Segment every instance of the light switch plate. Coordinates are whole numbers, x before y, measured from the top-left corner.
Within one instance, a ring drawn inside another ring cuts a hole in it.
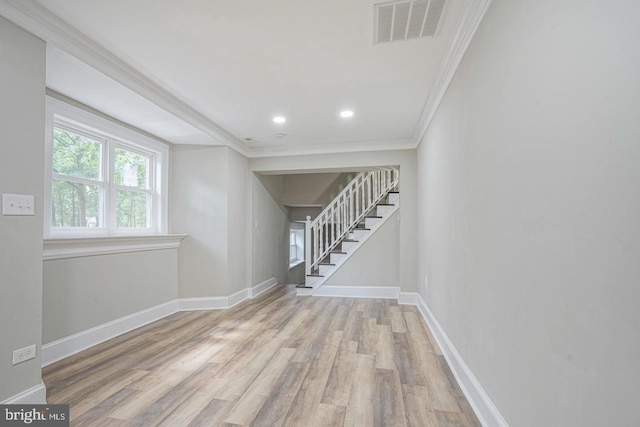
[[[34,215],[34,195],[3,194],[2,197],[3,215]]]

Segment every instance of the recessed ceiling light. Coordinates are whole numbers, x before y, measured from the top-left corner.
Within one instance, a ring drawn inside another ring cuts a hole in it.
[[[340,112],[340,116],[343,118],[349,118],[353,116],[354,114],[355,113],[351,110],[344,110]]]
[[[275,136],[277,138],[284,138],[288,136],[288,134],[280,132],[281,133],[276,133]]]
[[[277,116],[273,117],[273,122],[277,124],[282,124],[286,122],[286,118],[283,116]]]

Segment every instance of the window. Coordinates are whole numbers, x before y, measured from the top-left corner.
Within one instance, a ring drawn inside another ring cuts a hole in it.
[[[116,123],[50,97],[48,101],[46,194],[47,208],[45,237],[138,235],[166,233],[166,177],[168,150],[166,145]]]
[[[296,240],[296,235],[295,233],[292,229],[290,232],[290,262],[295,262],[298,258]]]
[[[290,267],[298,264],[304,261],[304,234],[305,230],[302,228],[290,228]]]

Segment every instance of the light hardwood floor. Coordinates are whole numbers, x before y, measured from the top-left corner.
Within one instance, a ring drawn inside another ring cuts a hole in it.
[[[466,426],[480,426],[415,307],[399,305],[392,300],[309,297],[297,297],[293,287],[279,285],[255,299],[243,303],[229,310],[181,312],[106,342],[45,368],[44,375],[49,403],[70,403],[72,426],[280,426]]]

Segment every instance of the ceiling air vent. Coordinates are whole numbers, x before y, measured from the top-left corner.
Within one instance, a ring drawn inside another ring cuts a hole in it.
[[[375,13],[375,26],[374,31],[376,44],[383,43],[393,42],[424,37],[432,37],[436,35],[443,12],[446,0],[419,0],[417,1],[398,1],[381,3],[374,5]]]

